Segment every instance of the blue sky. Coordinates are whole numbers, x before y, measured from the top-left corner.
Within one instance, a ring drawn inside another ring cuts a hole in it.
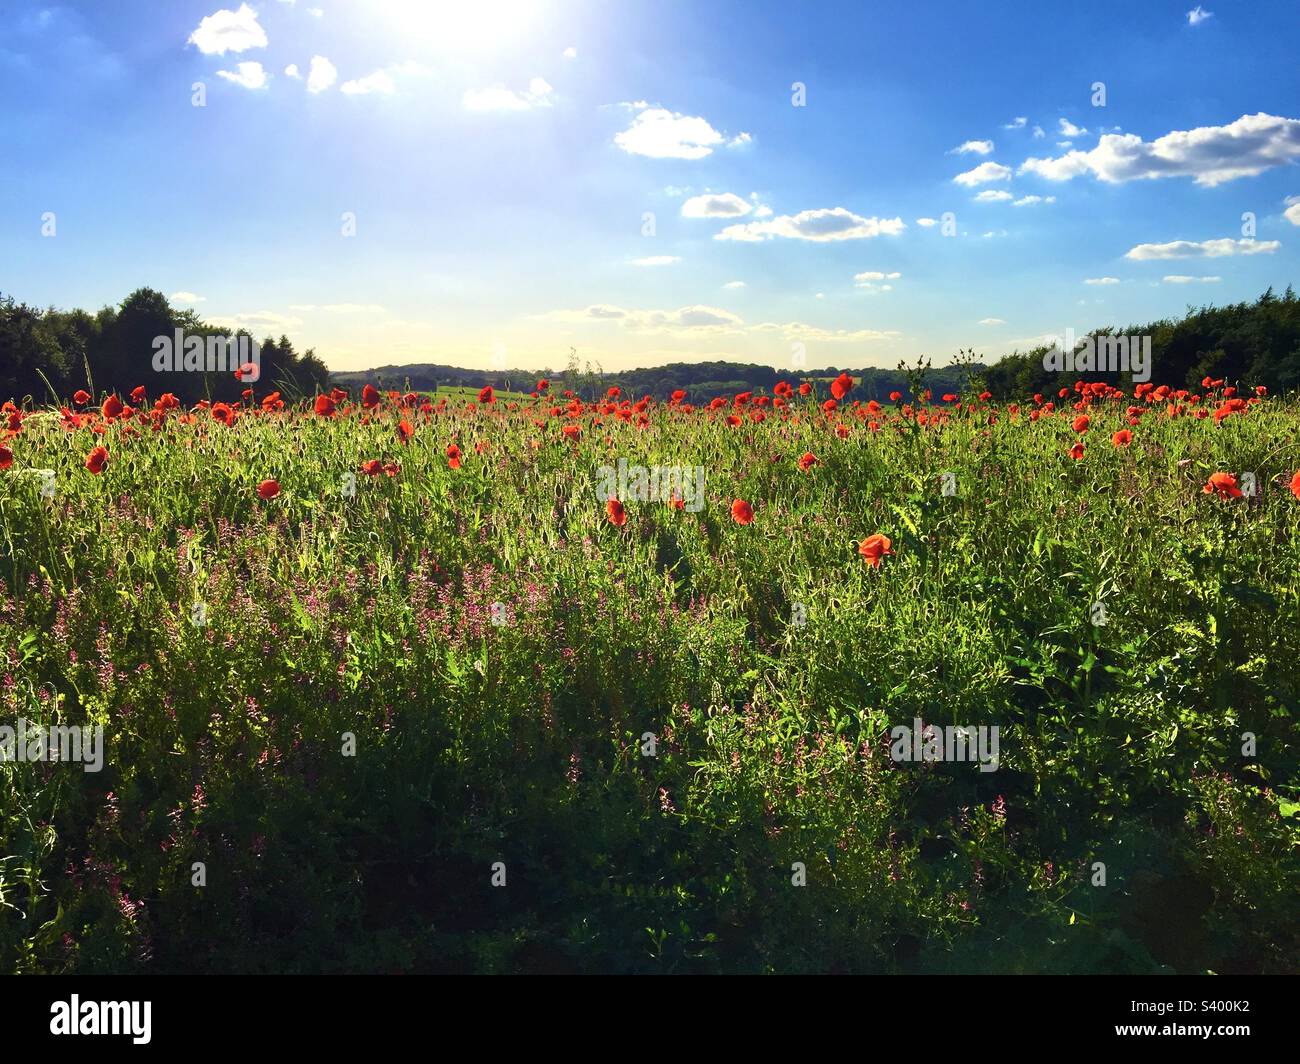
[[[0,40],[0,289],[32,304],[97,308],[147,284],[214,321],[290,337],[338,370],[421,360],[497,369],[561,367],[571,346],[607,370],[716,357],[791,367],[800,343],[808,366],[886,366],[924,354],[941,364],[967,346],[991,359],[1050,334],[1182,314],[1187,305],[1245,300],[1300,279],[1300,5],[1286,2],[1025,4],[576,2],[392,0],[196,0],[30,3],[7,1]]]

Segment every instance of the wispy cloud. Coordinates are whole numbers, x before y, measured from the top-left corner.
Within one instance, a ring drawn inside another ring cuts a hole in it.
[[[715,239],[755,242],[775,237],[821,242],[871,238],[881,235],[898,235],[907,226],[900,218],[886,219],[862,217],[842,207],[804,211],[792,216],[778,216],[765,221],[740,224],[727,227],[715,235]]]
[[[992,161],[987,161],[953,178],[954,182],[967,187],[972,187],[981,184],[1007,180],[1013,175],[1010,168]]]
[[[217,76],[248,89],[260,89],[266,87],[269,77],[259,61],[245,61],[237,64],[237,71],[218,70]]]
[[[539,107],[551,107],[552,86],[540,77],[534,77],[525,90],[516,91],[499,84],[481,90],[467,90],[463,97],[463,106],[472,111],[524,111]]]
[[[1205,257],[1212,258],[1240,255],[1270,254],[1282,247],[1279,241],[1260,241],[1244,239],[1223,238],[1198,242],[1181,240],[1160,244],[1145,243],[1135,246],[1124,257],[1134,260],[1157,260]]]
[[[754,208],[750,202],[735,194],[730,192],[715,194],[710,193],[694,196],[684,201],[681,210],[681,215],[688,218],[737,217],[749,214]]]

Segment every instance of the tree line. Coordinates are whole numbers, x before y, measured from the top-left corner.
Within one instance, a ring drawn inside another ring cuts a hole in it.
[[[169,391],[188,406],[202,399],[232,402],[247,386],[227,368],[181,372],[156,370],[160,348],[173,346],[177,334],[207,342],[208,337],[255,340],[246,330],[232,330],[207,324],[193,310],[173,308],[162,292],[140,287],[119,304],[95,311],[34,308],[0,292],[0,400],[67,403],[75,392],[83,389],[96,396],[111,392],[124,395],[143,384],[152,398]],[[286,336],[260,340],[258,395],[279,389],[287,399],[329,388],[329,370],[311,349],[299,354]]]
[[[153,366],[158,340],[181,331],[188,337],[252,337],[249,333],[210,326],[192,310],[175,309],[159,291],[140,287],[119,304],[95,312],[34,308],[0,292],[0,400],[66,403],[76,390],[125,393],[143,383],[152,397],[169,390],[185,403],[236,399],[245,386],[227,371],[158,373]],[[694,403],[743,391],[770,392],[777,381],[836,377],[842,367],[786,368],[721,361],[686,363],[608,373],[588,363],[583,369],[572,350],[566,366],[556,371],[480,370],[426,363],[331,374],[312,349],[299,354],[287,337],[262,339],[259,396],[278,389],[289,400],[339,386],[356,390],[368,382],[385,389],[432,391],[440,387],[494,388],[505,391],[530,391],[542,377],[589,400],[617,385],[625,394],[666,399],[681,389]],[[1271,288],[1253,302],[1188,309],[1184,317],[1094,331],[1093,336],[1151,336],[1153,383],[1196,389],[1206,376],[1281,392],[1300,388],[1300,301],[1290,286],[1279,296]],[[1002,399],[1056,391],[1080,378],[1131,386],[1132,374],[1099,372],[1062,372],[1052,368],[1046,344],[1024,352],[1016,352],[988,365],[970,358],[928,370],[923,380],[935,395],[964,391],[974,383]],[[909,396],[918,377],[901,366],[897,369],[846,369],[859,381],[853,397],[885,401],[894,390]]]

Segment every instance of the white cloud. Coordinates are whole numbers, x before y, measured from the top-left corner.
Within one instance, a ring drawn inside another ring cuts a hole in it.
[[[1287,209],[1283,212],[1283,216],[1294,225],[1300,226],[1300,196],[1293,196],[1287,198],[1284,202],[1288,205]]]
[[[1045,138],[1046,134],[1043,128],[1039,125],[1035,125],[1032,130],[1032,134],[1035,139],[1041,139]]]
[[[1162,278],[1163,283],[1170,284],[1216,283],[1221,281],[1221,278],[1217,276],[1208,276],[1200,277],[1184,275],[1167,275]]]
[[[738,280],[734,280],[724,284],[722,287],[726,289],[741,289],[746,287],[746,282]]]
[[[682,330],[697,332],[735,332],[745,323],[739,316],[724,309],[701,305],[686,306],[673,310],[637,310],[608,305],[592,305],[580,310],[564,310],[554,311],[542,316],[550,320],[573,323],[613,321],[632,331],[643,332],[675,331]]]
[[[1206,11],[1199,3],[1196,7],[1186,13],[1188,23],[1192,26],[1197,26],[1212,17],[1214,13]]]
[[[576,59],[578,54],[575,47],[570,46],[563,51],[563,58],[570,60]]]
[[[243,328],[255,332],[267,333],[274,332],[291,333],[302,324],[302,319],[295,316],[288,316],[269,311],[241,313],[224,317],[205,316],[205,320],[210,324],[226,328],[236,329]]]
[[[1012,200],[1013,197],[1011,193],[1003,190],[985,190],[974,196],[974,202],[1002,202]]]
[[[727,139],[704,118],[674,113],[660,107],[650,107],[642,103],[626,105],[640,111],[629,127],[615,136],[614,142],[627,153],[656,158],[700,159],[708,156],[714,148],[725,143]]]
[[[1160,244],[1140,244],[1131,249],[1124,257],[1135,260],[1159,260],[1204,257],[1214,258],[1237,255],[1249,255],[1276,252],[1281,246],[1279,241],[1257,241],[1249,239],[1234,240],[1229,237],[1199,242],[1181,240]]]
[[[1007,323],[1003,319],[992,317],[988,318],[982,319],[977,324],[988,326],[1002,325]]]
[[[1074,150],[1054,159],[1031,158],[1019,167],[1019,174],[1032,173],[1060,182],[1089,172],[1106,183],[1167,177],[1192,177],[1198,185],[1209,187],[1242,177],[1257,175],[1265,170],[1300,158],[1300,121],[1261,113],[1243,116],[1227,125],[1172,132],[1148,143],[1135,134],[1105,134],[1091,151]]]
[[[938,223],[936,219],[928,217],[924,217],[916,219],[916,224],[922,227],[927,228],[935,226]]]
[[[760,333],[780,332],[786,339],[808,342],[863,342],[900,339],[903,334],[893,330],[850,330],[838,329],[832,330],[796,322],[786,323],[763,323],[753,326],[749,331]]]
[[[268,43],[266,35],[259,23],[257,13],[245,2],[235,11],[223,9],[203,18],[186,43],[192,43],[205,55],[224,55],[228,52],[240,53],[251,48],[266,47]]]
[[[1076,126],[1064,117],[1059,117],[1059,133],[1063,136],[1069,138],[1075,138],[1084,135],[1088,132],[1087,129]]]
[[[467,90],[464,94],[463,103],[466,108],[473,111],[523,111],[538,107],[551,107],[550,96],[554,89],[542,78],[536,77],[531,80],[527,89],[522,91],[511,90],[499,84],[480,90]]]
[[[598,304],[575,310],[555,310],[540,316],[546,320],[572,324],[612,322],[629,331],[644,333],[679,333],[692,336],[751,335],[780,335],[789,340],[801,340],[805,342],[863,342],[898,339],[903,334],[892,330],[861,330],[827,329],[798,322],[766,322],[748,326],[739,315],[720,308],[704,305],[691,305],[672,310],[651,310],[631,309],[605,304]]]
[[[736,217],[748,214],[753,208],[750,202],[732,193],[705,194],[692,197],[683,203],[681,213],[683,217],[697,218],[720,217]]]
[[[990,154],[994,147],[992,140],[969,140],[951,150],[950,154],[966,154],[971,153],[984,156]]]
[[[337,70],[330,60],[325,57],[317,55],[312,57],[307,82],[307,90],[313,94],[319,93],[333,85],[337,79]]]
[[[373,93],[391,94],[395,92],[396,87],[390,74],[385,70],[378,70],[364,77],[344,82],[340,86],[340,91],[347,95],[365,95]]]
[[[901,277],[901,272],[865,271],[854,275],[854,281],[859,284],[889,280],[895,280]]]
[[[645,267],[650,267],[668,265],[674,264],[681,261],[680,257],[669,255],[661,255],[659,256],[651,256],[633,260],[634,265]]]
[[[1026,117],[1022,116],[1018,116],[1008,123],[1003,126],[1004,129],[1017,129],[1024,128],[1028,121]]]
[[[260,62],[252,61],[245,61],[237,64],[237,72],[221,70],[217,71],[217,76],[248,89],[259,89],[266,86],[268,77]]]
[[[205,297],[186,291],[182,291],[171,294],[168,298],[170,303],[189,304],[195,304],[206,301]]]
[[[1102,286],[1117,285],[1121,283],[1119,279],[1113,277],[1106,276],[1098,278],[1093,278],[1085,279],[1083,284],[1093,286]]]
[[[875,237],[882,234],[897,235],[906,227],[901,218],[887,219],[861,217],[842,207],[804,211],[792,216],[778,216],[768,220],[728,226],[715,235],[714,239],[754,242],[775,236],[819,242],[824,242]]]
[[[1027,195],[1011,203],[1013,207],[1017,207],[1035,205],[1040,203],[1051,204],[1056,202],[1056,196],[1041,197],[1037,195]]]
[[[284,71],[284,76],[294,79],[301,79],[301,75],[296,64],[289,64]]]
[[[958,175],[952,180],[956,183],[969,187],[990,182],[1008,180],[1012,174],[1011,169],[995,162],[987,161],[970,170]]]
[[[752,136],[747,132],[742,132],[729,140],[726,146],[730,149],[734,149],[744,147],[752,143]]]

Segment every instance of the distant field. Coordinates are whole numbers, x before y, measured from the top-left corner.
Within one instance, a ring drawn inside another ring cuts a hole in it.
[[[473,401],[477,401],[480,389],[467,387],[439,387],[433,394],[451,399],[463,399]],[[494,394],[499,401],[509,401],[522,402],[531,400],[530,395],[524,392],[494,390]]]

